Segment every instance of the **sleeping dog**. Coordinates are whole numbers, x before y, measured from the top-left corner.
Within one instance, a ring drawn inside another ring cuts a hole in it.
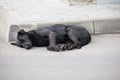
[[[80,26],[68,25],[58,24],[53,25],[48,27],[42,27],[38,28],[35,30],[31,30],[27,32],[26,33],[23,29],[19,31],[18,32],[17,39],[16,43],[12,43],[10,44],[15,45],[22,48],[29,49],[30,49],[35,46],[42,47],[47,47],[47,49],[53,51],[57,51],[57,52],[66,50],[79,49],[83,46],[87,44],[91,41],[91,36],[88,31],[84,28]]]

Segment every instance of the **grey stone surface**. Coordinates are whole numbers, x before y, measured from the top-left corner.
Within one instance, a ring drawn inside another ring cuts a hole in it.
[[[116,34],[112,35],[102,35],[92,36],[92,42],[88,45],[82,48],[83,49],[78,49],[70,51],[60,52],[53,52],[49,51],[45,48],[36,47],[30,50],[25,50],[25,49],[10,45],[10,44],[0,40],[0,80],[120,80],[120,48],[120,34]]]
[[[120,32],[120,20],[97,20],[94,22],[95,30],[95,34],[104,33],[116,33]]]
[[[16,41],[17,39],[17,34],[20,29],[20,26],[18,25],[12,25],[10,26],[9,35],[9,42],[12,41]]]

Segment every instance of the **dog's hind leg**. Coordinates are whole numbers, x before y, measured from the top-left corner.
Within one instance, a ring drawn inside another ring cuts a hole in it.
[[[76,48],[79,49],[81,48],[81,44],[79,40],[78,39],[77,35],[75,35],[73,29],[70,29],[67,34],[68,34],[69,38],[72,40],[72,44],[68,44],[67,47],[68,50],[71,50]]]

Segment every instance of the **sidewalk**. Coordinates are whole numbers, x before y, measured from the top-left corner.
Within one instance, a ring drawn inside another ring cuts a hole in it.
[[[92,36],[92,42],[88,45],[82,48],[83,49],[78,49],[70,51],[60,52],[53,52],[49,51],[45,48],[42,48],[36,47],[30,50],[21,49],[21,48],[14,46],[10,45],[10,44],[5,42],[2,40],[0,40],[0,80],[120,80],[120,75],[119,77],[120,71],[120,34],[111,34],[107,35],[98,35]]]
[[[8,12],[11,15],[21,24],[26,23],[37,22],[41,23],[50,22],[56,22],[73,21],[96,20],[101,20],[108,19],[106,20],[113,19],[120,19],[120,6],[119,4],[113,5],[108,4],[104,5],[89,5],[73,6],[69,6],[61,0],[62,1],[58,0],[33,0],[35,1],[31,0],[11,0],[13,1],[7,0],[2,0],[4,1],[0,1],[0,5],[4,7]]]

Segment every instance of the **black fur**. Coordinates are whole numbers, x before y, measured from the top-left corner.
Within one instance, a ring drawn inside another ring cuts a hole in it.
[[[30,49],[34,46],[43,47],[47,47],[48,50],[54,51],[58,51],[71,50],[77,48],[78,48],[78,49],[87,44],[91,41],[91,36],[88,31],[84,28],[80,26],[68,25],[57,24],[55,25],[51,25],[53,26],[39,28],[35,30],[31,30],[27,32],[26,33],[23,29],[18,32],[17,39],[16,43],[12,43],[10,44],[15,45],[23,48]]]

